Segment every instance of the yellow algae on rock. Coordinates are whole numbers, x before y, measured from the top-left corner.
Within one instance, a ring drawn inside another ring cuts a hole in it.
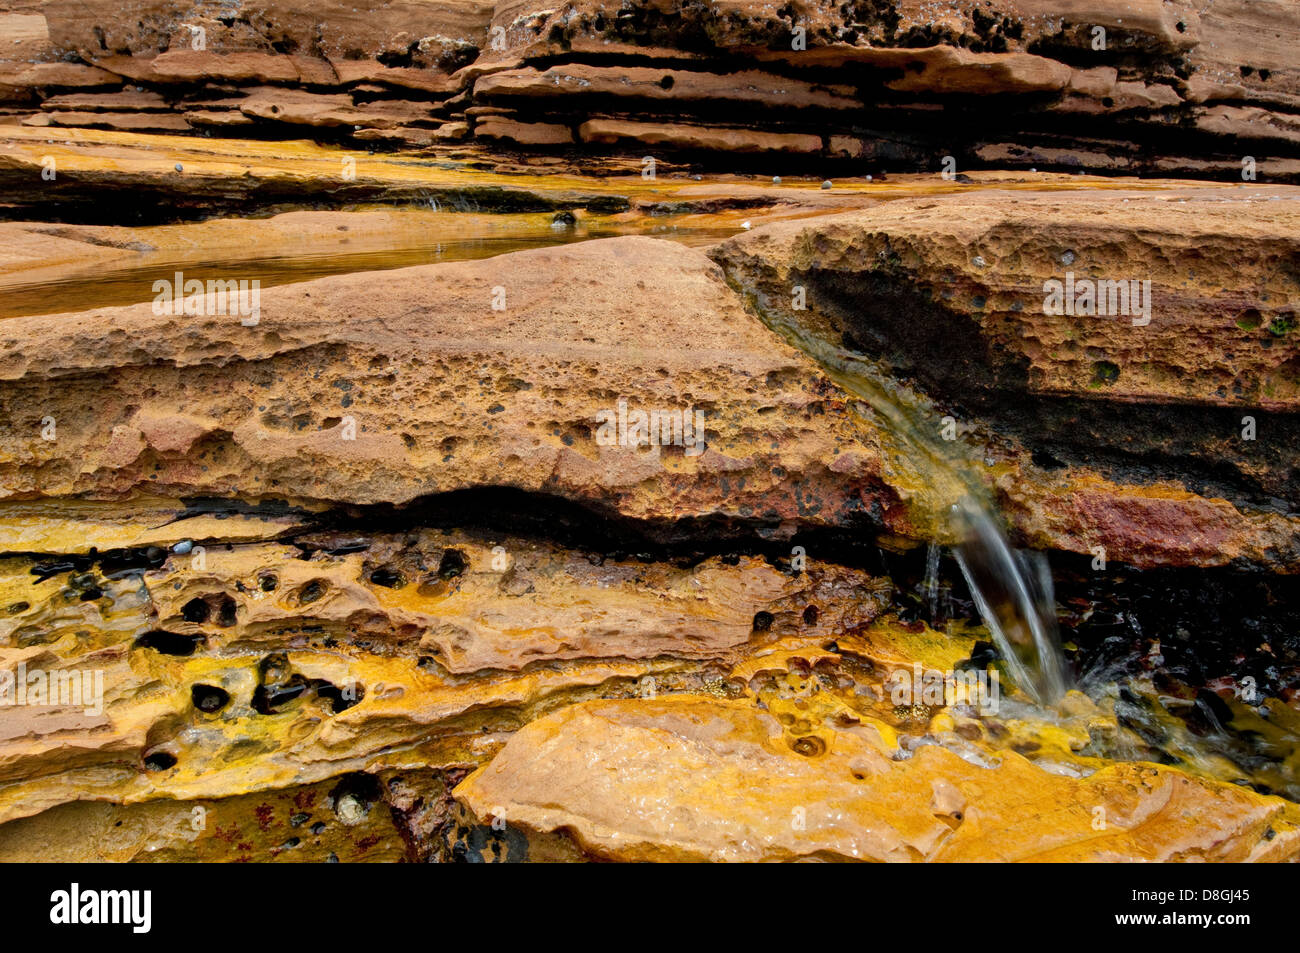
[[[736,860],[849,859],[887,861],[978,860],[1022,861],[1063,860],[1121,861],[1282,859],[1300,855],[1300,810],[1288,802],[1148,764],[1117,764],[1081,780],[1052,775],[1010,751],[977,765],[936,744],[920,745],[908,759],[894,760],[873,729],[861,725],[838,729],[825,746],[793,747],[776,719],[746,703],[680,696],[649,701],[592,701],[572,706],[521,728],[490,763],[474,772],[453,792],[478,815],[502,810],[512,824],[541,831],[568,829],[583,847],[601,856],[621,860]]]

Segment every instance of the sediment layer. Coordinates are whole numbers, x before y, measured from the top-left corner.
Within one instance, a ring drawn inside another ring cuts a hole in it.
[[[1292,181],[1300,172],[1300,73],[1291,56],[1300,28],[1294,5],[1278,1],[1221,0],[1204,9],[1183,0],[1083,0],[1064,5],[1030,0],[934,3],[804,4],[796,11],[740,2],[677,10],[649,0],[619,4],[588,0],[558,8],[518,0],[367,5],[233,4],[215,16],[145,0],[120,5],[57,1],[37,11],[11,4],[0,24],[0,101],[13,120],[39,128],[88,128],[280,138],[323,137],[362,147],[448,149],[467,139],[523,150],[678,154],[745,164],[776,165],[815,156],[830,171],[938,171],[950,155],[957,167],[1029,167],[1240,178],[1246,156],[1267,181]]]

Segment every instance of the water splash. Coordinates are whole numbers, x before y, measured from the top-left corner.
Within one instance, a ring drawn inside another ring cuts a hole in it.
[[[1014,679],[1039,701],[1050,705],[1065,694],[1067,679],[1057,631],[1053,585],[1045,554],[1013,549],[988,510],[969,497],[953,506],[952,517],[961,532],[962,541],[955,549],[956,558],[982,618],[994,638]]]
[[[912,395],[868,361],[813,330],[806,310],[799,319],[779,307],[770,307],[750,293],[750,299],[765,324],[792,345],[812,357],[836,384],[868,405],[885,423],[903,451],[892,465],[910,470],[921,508],[931,510],[949,536],[954,537],[957,559],[981,616],[1015,679],[1040,704],[1055,704],[1067,690],[1066,666],[1060,647],[1050,571],[1044,554],[1019,551],[1012,547],[971,461],[953,448],[959,445],[939,440],[933,427],[926,425],[935,415],[926,413],[923,398]],[[937,596],[937,567],[927,575],[927,591],[933,604]],[[928,555],[937,564],[938,547]],[[855,409],[865,419],[866,408]],[[896,473],[904,484],[908,475]]]

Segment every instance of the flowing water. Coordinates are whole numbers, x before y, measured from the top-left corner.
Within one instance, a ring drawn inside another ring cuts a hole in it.
[[[951,448],[961,443],[942,441],[921,401],[902,391],[865,359],[835,344],[777,308],[756,301],[758,313],[771,328],[791,344],[815,359],[838,386],[867,404],[886,423],[890,436],[899,442],[901,457],[895,463],[910,469],[925,486],[924,506],[928,506],[949,538],[982,619],[998,647],[1013,678],[1042,705],[1057,703],[1066,692],[1068,680],[1059,641],[1051,577],[1044,554],[1015,550],[969,460]],[[933,615],[937,606],[937,584],[928,579],[926,585]],[[938,549],[932,549],[929,559],[937,571]]]

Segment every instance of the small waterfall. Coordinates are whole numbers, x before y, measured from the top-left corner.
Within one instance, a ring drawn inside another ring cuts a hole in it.
[[[918,487],[923,489],[928,506],[956,542],[954,548],[962,572],[982,618],[1018,684],[1042,704],[1055,704],[1067,689],[1067,676],[1058,638],[1051,574],[1044,554],[1016,550],[1010,542],[983,487],[973,473],[971,463],[952,449],[959,444],[939,441],[935,427],[928,426],[922,399],[910,399],[900,392],[896,384],[861,357],[814,333],[805,322],[750,296],[757,313],[773,331],[818,362],[829,377],[845,391],[861,399],[887,423],[894,438],[899,440]],[[937,606],[939,546],[932,544],[927,560],[927,574],[924,589],[934,619]]]
[[[931,542],[927,550],[926,571],[922,588],[929,611],[929,620],[935,620],[938,616],[939,571],[942,548],[938,543]]]
[[[961,543],[955,548],[956,558],[985,624],[990,631],[1017,683],[1028,689],[1039,702],[1050,705],[1062,697],[1066,689],[1066,675],[1057,632],[1052,579],[1045,554],[1014,549],[987,509],[967,498],[952,507],[953,519],[960,529]]]

